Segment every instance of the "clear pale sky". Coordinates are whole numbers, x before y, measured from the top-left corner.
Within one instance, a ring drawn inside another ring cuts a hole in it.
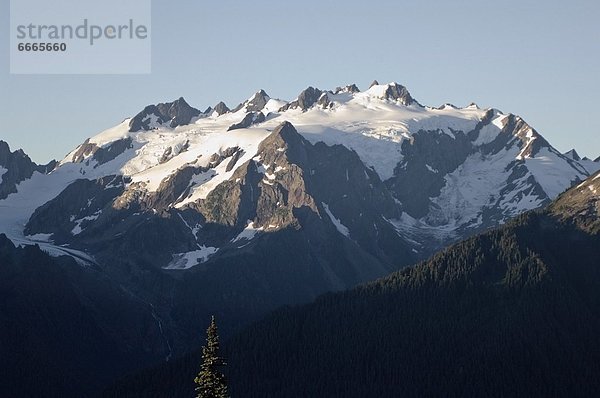
[[[152,0],[152,73],[148,75],[59,75],[10,75],[8,53],[9,0],[2,0],[0,12],[2,64],[0,74],[0,139],[7,140],[13,149],[22,148],[38,163],[62,157],[85,139],[135,114],[147,104],[169,101],[182,96],[193,106],[203,109],[222,100],[232,107],[262,87],[273,97],[292,99],[304,88],[311,85],[324,89],[355,82],[362,90],[374,79],[384,82],[396,81],[406,86],[419,103],[436,106],[449,101],[462,107],[473,101],[484,107],[490,106],[521,115],[556,147],[563,152],[575,147],[581,156],[600,157],[599,95],[600,88],[600,0],[546,1],[537,0],[357,1],[306,0],[293,2],[255,1]]]

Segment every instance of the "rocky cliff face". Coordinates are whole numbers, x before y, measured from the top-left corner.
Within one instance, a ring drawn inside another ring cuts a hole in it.
[[[189,124],[192,119],[200,115],[200,111],[191,107],[182,97],[177,100],[169,103],[160,103],[156,105],[149,105],[141,112],[131,119],[129,124],[131,133],[142,130],[148,130],[163,125],[167,125],[172,128],[183,125]]]
[[[324,94],[326,97],[326,93],[320,90],[313,87],[309,87],[301,92],[297,99],[287,104],[279,110],[283,112],[290,109],[296,109],[298,108],[304,111],[308,110],[320,100]]]
[[[57,163],[56,161],[52,161],[45,165],[37,165],[20,149],[11,153],[9,145],[5,142],[0,140],[0,200],[6,198],[9,194],[17,192],[17,185],[22,182],[32,177],[34,172],[38,172],[44,174],[48,173],[53,170]]]

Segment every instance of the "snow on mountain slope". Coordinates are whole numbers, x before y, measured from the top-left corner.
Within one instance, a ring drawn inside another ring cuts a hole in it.
[[[372,168],[386,184],[404,212],[400,220],[389,220],[399,232],[415,237],[421,229],[423,241],[434,234],[445,242],[469,230],[476,230],[500,223],[520,212],[541,206],[575,183],[600,169],[600,162],[580,160],[574,151],[568,156],[561,154],[520,118],[494,109],[479,109],[475,104],[461,109],[448,104],[438,108],[421,106],[401,84],[375,84],[362,93],[353,85],[334,92],[308,88],[292,103],[271,98],[262,89],[230,112],[223,103],[218,113],[209,108],[204,114],[189,106],[182,98],[172,103],[148,106],[139,114],[91,138],[67,155],[50,175],[39,175],[18,185],[18,192],[0,202],[1,231],[10,231],[11,236],[26,240],[20,232],[34,210],[57,195],[77,178],[93,179],[111,175],[127,176],[127,190],[139,191],[143,195],[160,194],[178,175],[191,168],[194,172],[175,197],[163,206],[185,209],[204,199],[220,184],[231,179],[238,168],[256,156],[260,144],[282,121],[290,121],[310,143],[324,142],[327,146],[342,145],[356,152],[365,165]],[[247,120],[247,126],[229,130]]]
[[[94,259],[84,252],[71,249],[65,246],[54,245],[50,236],[35,235],[31,236],[24,236],[23,231],[30,216],[36,209],[55,197],[68,185],[81,177],[78,166],[70,164],[60,168],[60,171],[46,175],[35,171],[31,178],[22,182],[18,186],[18,192],[10,195],[0,202],[0,231],[5,233],[16,245],[37,244],[45,251],[54,256],[67,255],[71,256],[82,263],[93,263]]]
[[[212,255],[218,251],[218,249],[213,247],[200,246],[198,250],[192,251],[191,252],[175,254],[173,260],[165,269],[177,270],[188,269],[197,264],[205,261]]]

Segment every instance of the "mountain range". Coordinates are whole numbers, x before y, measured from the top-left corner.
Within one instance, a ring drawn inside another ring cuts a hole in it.
[[[374,83],[362,92],[355,84],[324,91],[310,86],[290,102],[272,98],[262,89],[232,109],[222,102],[201,112],[182,99],[151,105],[114,127],[86,140],[60,161],[41,166],[32,162],[22,151],[11,152],[6,143],[0,141],[0,233],[5,234],[3,246],[12,265],[21,272],[30,263],[20,246],[38,245],[34,257],[57,268],[56,276],[71,294],[67,300],[88,316],[88,327],[111,347],[111,355],[131,358],[119,367],[101,366],[104,352],[85,351],[88,363],[98,362],[106,381],[146,365],[170,360],[197,347],[210,313],[221,319],[225,336],[231,335],[248,323],[281,306],[309,302],[325,292],[340,291],[383,276],[424,259],[448,245],[504,223],[526,211],[550,204],[561,192],[581,182],[600,169],[600,162],[579,157],[575,150],[562,154],[519,116],[491,108],[421,105],[403,85]],[[49,321],[76,328],[77,322],[53,310],[60,305],[51,299],[42,301],[52,309]],[[36,309],[35,301],[16,299],[10,302],[12,314],[25,314]],[[65,370],[65,384],[83,385],[91,381]],[[26,277],[15,278],[14,292],[30,288]],[[42,326],[35,331],[37,341],[53,341]],[[65,341],[57,340],[55,349],[64,348]],[[84,336],[69,339],[84,344]]]

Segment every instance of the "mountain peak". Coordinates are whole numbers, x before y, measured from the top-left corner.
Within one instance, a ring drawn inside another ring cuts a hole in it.
[[[289,109],[294,109],[299,108],[303,111],[307,110],[317,103],[324,92],[320,89],[310,86],[302,91],[295,100],[287,104],[280,108],[280,111],[285,111]]]
[[[379,84],[380,83],[376,80],[373,80],[369,87],[369,89],[373,87],[374,86],[378,86]]]
[[[142,130],[150,130],[158,126],[161,126],[169,122],[169,127],[174,128],[178,126],[189,124],[193,118],[198,116],[202,113],[188,104],[182,96],[175,101],[166,103],[160,103],[156,105],[147,105],[142,111],[132,118],[129,124],[130,128],[129,131],[134,132]]]
[[[238,105],[232,112],[236,112],[242,109],[245,109],[245,112],[258,112],[262,110],[270,99],[269,95],[262,89],[261,89],[254,94],[254,95],[244,102]]]
[[[300,144],[304,143],[305,139],[298,133],[296,129],[290,121],[284,121],[274,129],[270,136],[264,141],[266,141],[270,138],[277,139],[289,144]]]
[[[405,87],[395,82],[393,82],[386,85],[372,84],[368,91],[370,94],[379,98],[400,102],[403,105],[407,106],[411,105],[416,102]],[[376,84],[376,81],[372,82]]]
[[[262,161],[272,163],[281,156],[285,156],[297,162],[304,163],[306,159],[306,147],[310,145],[303,136],[299,134],[293,125],[289,121],[285,121],[274,129],[270,135],[260,144],[258,153],[261,157]]]
[[[6,198],[9,194],[17,192],[17,187],[19,183],[32,177],[35,171],[45,174],[53,170],[56,165],[56,161],[52,161],[45,165],[38,165],[32,161],[26,153],[22,149],[18,149],[12,152],[8,143],[0,139],[0,200]]]
[[[360,90],[357,86],[356,84],[349,84],[351,85],[347,85],[344,87],[337,87],[334,92],[334,94],[345,93],[356,93],[360,92]]]
[[[407,89],[403,86],[395,82],[389,84],[385,92],[387,99],[399,101],[405,105],[410,105],[415,102]]]
[[[563,154],[564,155],[574,160],[579,161],[581,160],[581,158],[574,148],[568,151]]]
[[[230,111],[230,110],[226,104],[222,101],[219,102],[219,103],[215,105],[213,109],[219,116],[224,114]]]

